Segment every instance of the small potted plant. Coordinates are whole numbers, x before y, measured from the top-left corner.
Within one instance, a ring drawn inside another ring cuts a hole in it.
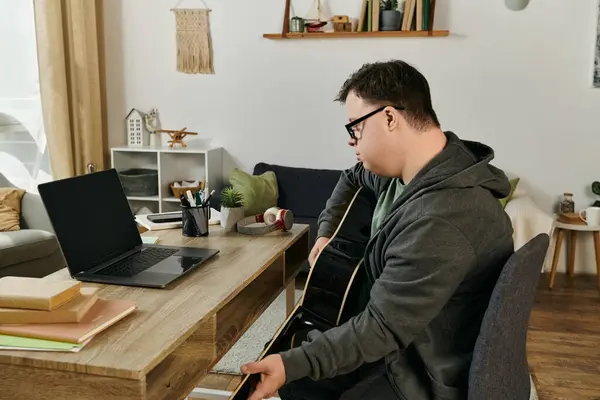
[[[220,222],[222,227],[227,230],[234,230],[237,222],[244,218],[244,208],[243,210],[244,201],[242,193],[238,190],[230,186],[223,189],[221,193],[221,199]]]
[[[402,13],[398,9],[398,0],[381,0],[380,7],[380,30],[385,31],[397,31],[401,29],[402,19]]]

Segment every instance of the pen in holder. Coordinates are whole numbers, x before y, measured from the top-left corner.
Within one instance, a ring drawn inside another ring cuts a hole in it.
[[[182,235],[188,237],[194,237],[207,236],[209,233],[209,226],[208,222],[210,218],[210,209],[209,205],[191,206],[182,205]]]

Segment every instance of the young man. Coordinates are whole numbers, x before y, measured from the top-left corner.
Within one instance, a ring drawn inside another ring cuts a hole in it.
[[[484,144],[460,140],[454,133],[442,131],[432,106],[428,81],[415,69],[401,60],[364,65],[345,82],[337,99],[346,104],[350,122],[346,127],[359,163],[343,173],[319,219],[318,239],[310,257],[310,263],[333,234],[353,195],[359,187],[373,191],[377,199],[370,242],[365,253],[364,266],[368,273],[366,306],[346,323],[325,332],[313,331],[301,346],[243,366],[243,373],[261,373],[261,381],[250,400],[268,398],[278,390],[282,400],[359,399],[466,399],[469,369],[474,346],[489,298],[503,265],[513,252],[512,226],[499,201],[510,193],[510,184],[504,173],[490,164],[494,151]]]

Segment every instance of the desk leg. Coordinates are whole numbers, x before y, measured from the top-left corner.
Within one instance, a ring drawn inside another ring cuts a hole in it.
[[[576,245],[577,231],[570,231],[570,239],[569,258],[567,270],[568,274],[570,277],[574,277],[575,259]]]
[[[594,233],[593,231],[594,242],[595,252],[597,271],[597,286],[599,290],[600,288],[600,232],[596,231]]]
[[[284,255],[285,259],[285,268],[283,276],[283,284],[285,285],[286,297],[286,317],[292,312],[296,305],[295,292],[296,289],[295,278],[302,268],[308,257],[309,251],[309,236],[307,231],[293,244],[286,250]]]
[[[557,228],[557,233],[556,246],[554,252],[553,262],[551,271],[549,288],[551,289],[554,287],[554,283],[560,252],[564,235],[564,230]]]
[[[288,283],[288,284],[286,288],[286,318],[293,310],[296,302],[295,297],[295,278]]]

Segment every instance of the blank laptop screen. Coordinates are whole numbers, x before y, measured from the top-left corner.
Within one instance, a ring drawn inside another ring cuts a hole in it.
[[[133,215],[115,169],[110,169],[105,171],[40,184],[37,188],[44,203],[69,268],[72,275],[91,269],[99,264],[127,251],[142,243]]]

